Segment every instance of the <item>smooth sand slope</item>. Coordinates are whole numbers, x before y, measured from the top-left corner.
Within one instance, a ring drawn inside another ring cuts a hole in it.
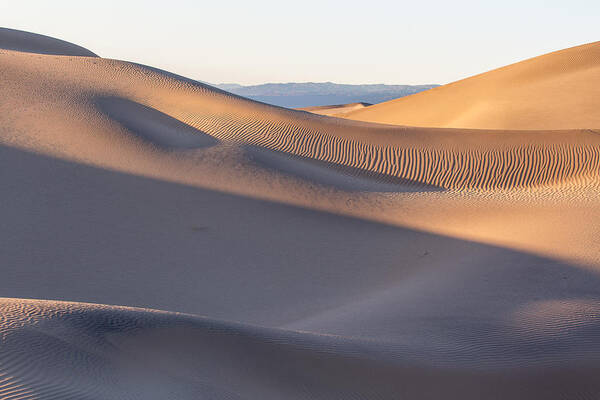
[[[58,39],[38,34],[0,27],[0,49],[15,50],[23,52],[58,55],[98,57],[96,54],[80,46]]]
[[[343,116],[351,119],[389,124],[450,128],[551,130],[558,129],[600,129],[600,41],[547,54],[419,93],[351,112]]]
[[[594,399],[600,395],[600,260],[598,248],[600,233],[600,135],[589,128],[525,131],[399,127],[358,122],[276,107],[254,102],[170,73],[127,62],[89,57],[34,54],[16,50],[0,50],[0,187],[0,399],[443,399]]]
[[[357,102],[359,103],[353,103],[333,105],[317,106],[298,108],[298,110],[306,111],[317,114],[331,116],[338,116],[342,114],[361,109],[373,105],[369,103]]]

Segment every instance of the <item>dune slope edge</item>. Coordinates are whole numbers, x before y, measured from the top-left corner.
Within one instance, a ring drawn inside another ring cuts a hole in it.
[[[96,54],[80,46],[58,39],[38,34],[0,27],[0,49],[12,50],[24,52],[46,54],[72,56],[98,57]]]
[[[487,129],[596,129],[600,128],[600,42],[596,42],[547,54],[406,97],[386,102],[340,115],[350,119],[390,124],[435,127]]]

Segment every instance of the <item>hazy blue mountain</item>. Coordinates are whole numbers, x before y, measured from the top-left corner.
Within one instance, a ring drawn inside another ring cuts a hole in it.
[[[233,83],[220,83],[222,84],[213,85],[211,86],[215,86],[223,90],[230,91],[240,89],[244,87],[244,86],[239,84]]]
[[[362,102],[374,104],[409,95],[438,86],[434,84],[422,85],[399,85],[369,84],[361,85],[339,84],[330,82],[318,83],[308,82],[306,83],[270,83],[258,85],[246,86],[229,83],[218,84],[214,86],[233,93],[256,100],[280,106],[293,108]]]

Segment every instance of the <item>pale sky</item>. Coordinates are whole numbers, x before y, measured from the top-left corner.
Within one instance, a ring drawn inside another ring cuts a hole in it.
[[[251,84],[270,82],[312,82],[412,84],[446,83],[551,51],[600,40],[600,0],[480,0],[413,1],[389,0],[334,1],[318,0],[290,1],[278,0],[198,1],[172,0],[119,1],[55,0],[6,0],[0,2],[0,26],[40,33],[76,43],[104,57],[132,61],[168,70],[188,77],[213,83],[228,82]]]

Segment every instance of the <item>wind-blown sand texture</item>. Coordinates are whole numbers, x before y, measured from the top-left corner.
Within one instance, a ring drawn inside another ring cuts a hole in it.
[[[547,54],[419,93],[348,113],[344,117],[359,120],[390,124],[450,128],[546,130],[600,128],[600,41]]]
[[[600,135],[594,126],[567,110],[555,126],[516,130],[429,128],[372,124],[286,109],[251,101],[182,77],[142,65],[96,57],[34,53],[0,49],[0,184],[2,188],[0,219],[0,399],[594,399],[600,396],[600,241]],[[591,89],[580,93],[581,104],[595,104]],[[600,70],[588,64],[590,83]]]

